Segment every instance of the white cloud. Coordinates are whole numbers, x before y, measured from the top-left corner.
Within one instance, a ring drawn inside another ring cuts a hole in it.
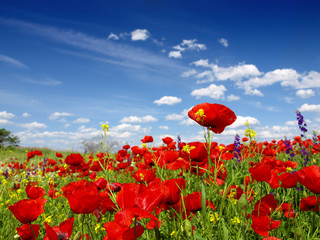
[[[181,77],[187,77],[197,74],[197,71],[195,69],[191,69],[191,70],[183,72],[181,75]]]
[[[219,99],[223,99],[224,97],[224,93],[227,89],[222,85],[216,86],[218,85],[212,84],[209,87],[205,88],[197,89],[191,92],[191,95],[196,97],[198,99],[202,97],[210,97],[210,98],[218,100]]]
[[[87,133],[90,132],[94,132],[98,130],[94,128],[87,128],[87,127],[83,125],[78,128],[78,132],[83,132]]]
[[[197,123],[193,120],[189,118],[185,119],[180,122],[180,124],[189,126],[192,125],[196,125]]]
[[[26,112],[22,114],[22,117],[28,118],[26,117],[30,117],[32,116],[28,113]]]
[[[311,97],[315,95],[315,92],[311,89],[301,89],[297,91],[296,94],[298,96],[303,99],[306,99]]]
[[[160,100],[155,100],[154,103],[158,105],[173,105],[181,102],[182,100],[182,99],[177,97],[171,96],[165,96],[159,99]]]
[[[169,53],[169,57],[174,58],[182,58],[181,52],[179,51],[170,51]]]
[[[7,111],[4,111],[0,112],[0,119],[10,119],[14,117],[15,117],[15,115],[11,113],[8,113]]]
[[[257,89],[246,88],[245,91],[245,93],[246,95],[259,96],[263,97],[264,96],[262,92]]]
[[[184,51],[187,49],[180,46],[181,45],[177,45],[172,48],[179,51]]]
[[[107,39],[110,40],[111,39],[115,40],[119,40],[119,38],[116,34],[112,33],[110,33]]]
[[[90,122],[90,119],[86,118],[77,118],[77,119],[72,122],[75,123],[86,123]]]
[[[182,120],[185,116],[186,115],[180,114],[172,113],[174,114],[170,114],[165,117],[166,120]]]
[[[228,47],[229,43],[228,45],[228,40],[224,38],[221,38],[217,41],[219,41],[219,43],[225,47]]]
[[[299,111],[304,112],[315,112],[320,113],[320,105],[312,105],[312,104],[310,105],[306,103],[302,105],[299,109]]]
[[[123,122],[122,124],[115,126],[110,129],[110,131],[116,132],[121,131],[139,131],[141,130],[141,126],[139,125],[135,125],[124,123]]]
[[[260,125],[260,121],[256,118],[248,116],[237,116],[237,118],[235,122],[231,125],[230,124],[230,128],[235,128],[244,127],[246,122],[248,122],[250,126],[251,125]]]
[[[66,117],[70,116],[74,116],[75,115],[71,113],[61,112],[63,113],[57,112],[54,113],[49,116],[50,121],[51,120],[55,120],[61,117],[66,116]]]
[[[164,130],[168,130],[170,128],[167,126],[159,126],[159,128]]]
[[[32,130],[37,129],[47,128],[47,127],[44,123],[32,122],[33,123],[29,123],[19,124],[20,127],[27,128],[28,130]]]
[[[196,61],[195,61],[190,64],[192,64],[196,66],[207,67],[211,66],[210,65],[208,61],[210,60],[206,59],[201,59]]]
[[[7,56],[0,54],[0,61],[8,63],[16,67],[23,68],[29,68],[26,65],[17,60]]]
[[[147,31],[149,30],[143,29],[137,29],[131,32],[131,40],[135,41],[139,40],[143,40],[143,41],[148,39],[150,35],[151,34]]]
[[[148,115],[141,117],[133,116],[125,117],[120,120],[121,123],[126,123],[124,122],[133,123],[139,123],[156,122],[157,120],[157,119],[150,115]]]
[[[4,125],[11,124],[13,123],[7,119],[0,119],[0,125]]]
[[[205,72],[198,73],[195,77],[199,79],[200,79],[202,80],[197,80],[196,82],[197,84],[206,83],[213,82],[215,79],[214,75],[212,71],[203,71]]]
[[[297,121],[287,121],[285,124],[285,125],[290,126],[296,126],[297,125]]]
[[[280,82],[282,86],[287,86],[298,83],[299,74],[293,69],[276,69],[276,70],[269,72],[268,72],[261,77],[258,77],[252,78],[240,84],[239,82],[239,87],[246,88],[258,88],[264,86],[269,86],[274,84],[275,83]]]
[[[205,50],[207,49],[205,45],[204,44],[200,44],[196,43],[197,41],[197,39],[193,39],[191,40],[183,40],[183,43],[182,41],[181,46],[185,46],[188,49],[193,50],[197,50],[197,51],[201,50]]]
[[[227,96],[227,100],[230,101],[236,101],[240,99],[240,97],[238,96],[236,96],[232,94],[231,94]]]
[[[57,86],[62,84],[62,82],[49,77],[44,77],[44,78],[40,80],[36,80],[24,77],[20,79],[22,80],[21,81],[26,83],[37,84],[35,85],[52,86]]]

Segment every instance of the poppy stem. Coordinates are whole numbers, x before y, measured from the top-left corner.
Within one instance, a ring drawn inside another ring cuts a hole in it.
[[[31,229],[33,236],[34,234],[35,240],[37,240],[37,237],[32,227],[31,221],[30,224],[29,222],[30,228]]]
[[[134,219],[134,240],[136,240],[136,216]]]

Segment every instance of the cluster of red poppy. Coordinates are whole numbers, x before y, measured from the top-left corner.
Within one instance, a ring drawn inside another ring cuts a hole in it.
[[[187,173],[198,176],[206,186],[218,188],[227,184],[228,171],[226,165],[235,159],[235,144],[221,145],[216,142],[206,143],[201,142],[177,143],[170,137],[162,138],[163,146],[148,148],[145,144],[141,147],[125,145],[112,158],[105,153],[90,155],[88,161],[80,154],[75,153],[67,155],[63,162],[61,153],[56,153],[57,161],[48,158],[46,165],[40,164],[44,169],[43,175],[49,172],[56,172],[63,177],[76,175],[84,179],[71,182],[61,188],[62,196],[59,195],[55,184],[49,183],[48,196],[52,198],[65,197],[68,201],[73,214],[94,214],[99,221],[108,212],[114,212],[114,220],[103,223],[107,234],[103,240],[124,239],[134,239],[140,237],[146,229],[159,229],[163,223],[158,217],[161,211],[175,212],[169,217],[174,218],[179,214],[185,219],[190,219],[203,208],[202,194],[198,191],[194,191],[181,197],[182,190],[186,188],[187,181],[182,177]],[[265,195],[255,202],[253,186],[256,182],[267,182],[271,189],[288,188],[295,189],[299,184],[307,189],[311,193],[320,194],[320,167],[313,165],[294,170],[299,166],[295,160],[280,160],[277,155],[286,154],[289,147],[295,154],[299,154],[299,147],[303,146],[313,154],[318,154],[320,150],[320,144],[298,138],[291,142],[277,141],[259,143],[254,141],[239,145],[241,154],[237,155],[241,162],[248,162],[248,173],[243,177],[241,186],[237,185],[229,185],[221,191],[221,196],[254,204],[252,212],[245,212],[246,217],[251,220],[251,227],[253,231],[264,237],[268,237],[270,231],[279,227],[282,221],[274,218],[274,212],[278,212],[287,218],[293,218],[297,217],[297,210],[292,203],[284,202],[278,202],[272,194]],[[35,239],[30,227],[38,237],[40,226],[30,224],[44,212],[45,199],[46,191],[35,183],[29,183],[25,188],[28,199],[22,199],[8,208],[23,225],[17,229],[19,236],[23,239]],[[192,108],[188,114],[191,119],[216,133],[220,133],[236,120],[236,115],[228,108],[220,104],[203,103]],[[45,239],[69,239],[72,233],[74,217],[71,217],[56,227],[52,227],[45,223],[46,234]],[[131,175],[133,183],[125,183],[111,182],[107,179],[102,177],[97,179],[97,175],[107,170],[117,171]],[[320,197],[310,195],[299,199],[299,207],[301,211],[319,211]],[[177,170],[181,172],[178,178],[170,179],[162,179],[157,176],[157,169],[164,170]],[[141,140],[144,144],[153,142],[153,137],[146,136]],[[18,170],[27,168],[26,164],[16,165],[14,162],[10,164]],[[206,199],[205,206],[215,210],[213,202]],[[28,153],[28,159],[36,155],[41,156],[39,152],[33,151]],[[139,222],[143,219],[149,219],[144,228]],[[259,161],[247,161],[259,157]],[[68,164],[67,168],[63,167],[62,163]],[[243,143],[249,140],[243,138]],[[278,239],[273,237],[264,239]]]

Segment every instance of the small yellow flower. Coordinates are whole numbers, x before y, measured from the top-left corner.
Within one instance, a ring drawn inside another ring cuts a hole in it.
[[[187,144],[184,146],[183,147],[182,151],[188,153],[190,153],[191,150],[195,149],[195,146],[193,146],[189,147],[191,146]]]
[[[225,147],[221,145],[218,146],[220,147],[218,147],[220,151],[224,149]]]
[[[213,222],[214,224],[218,222],[220,220],[219,215],[219,214],[215,212],[216,213],[210,213],[210,222]]]
[[[174,229],[174,232],[173,230],[171,234],[169,235],[174,236],[176,235],[176,231]]]
[[[231,219],[231,223],[235,225],[240,223],[240,219],[237,217],[235,217]]]
[[[52,221],[52,216],[49,216],[45,218],[44,222],[51,223]]]
[[[199,109],[195,114],[197,122],[198,121],[199,121],[205,117],[207,116],[204,114],[204,110],[203,109]]]
[[[292,172],[294,170],[290,167],[288,167],[286,168],[288,172]]]
[[[101,127],[103,130],[104,131],[109,131],[109,125],[107,124],[102,124]]]
[[[245,136],[252,138],[256,136],[256,132],[254,130],[250,129],[246,129],[245,132]]]
[[[247,120],[244,124],[244,125],[249,126],[249,122]]]

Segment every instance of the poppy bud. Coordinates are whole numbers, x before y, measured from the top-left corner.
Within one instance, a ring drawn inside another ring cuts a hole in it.
[[[307,198],[308,196],[307,192],[305,191],[303,191],[303,197]]]
[[[185,231],[188,237],[191,237],[192,235],[192,225],[191,223],[187,218],[184,222]]]
[[[303,234],[303,231],[301,227],[299,226],[298,226],[295,231],[295,235],[298,239],[302,238]]]
[[[246,207],[247,209],[248,203],[245,193],[244,195],[243,193],[238,201],[238,205],[240,209],[244,210]]]

